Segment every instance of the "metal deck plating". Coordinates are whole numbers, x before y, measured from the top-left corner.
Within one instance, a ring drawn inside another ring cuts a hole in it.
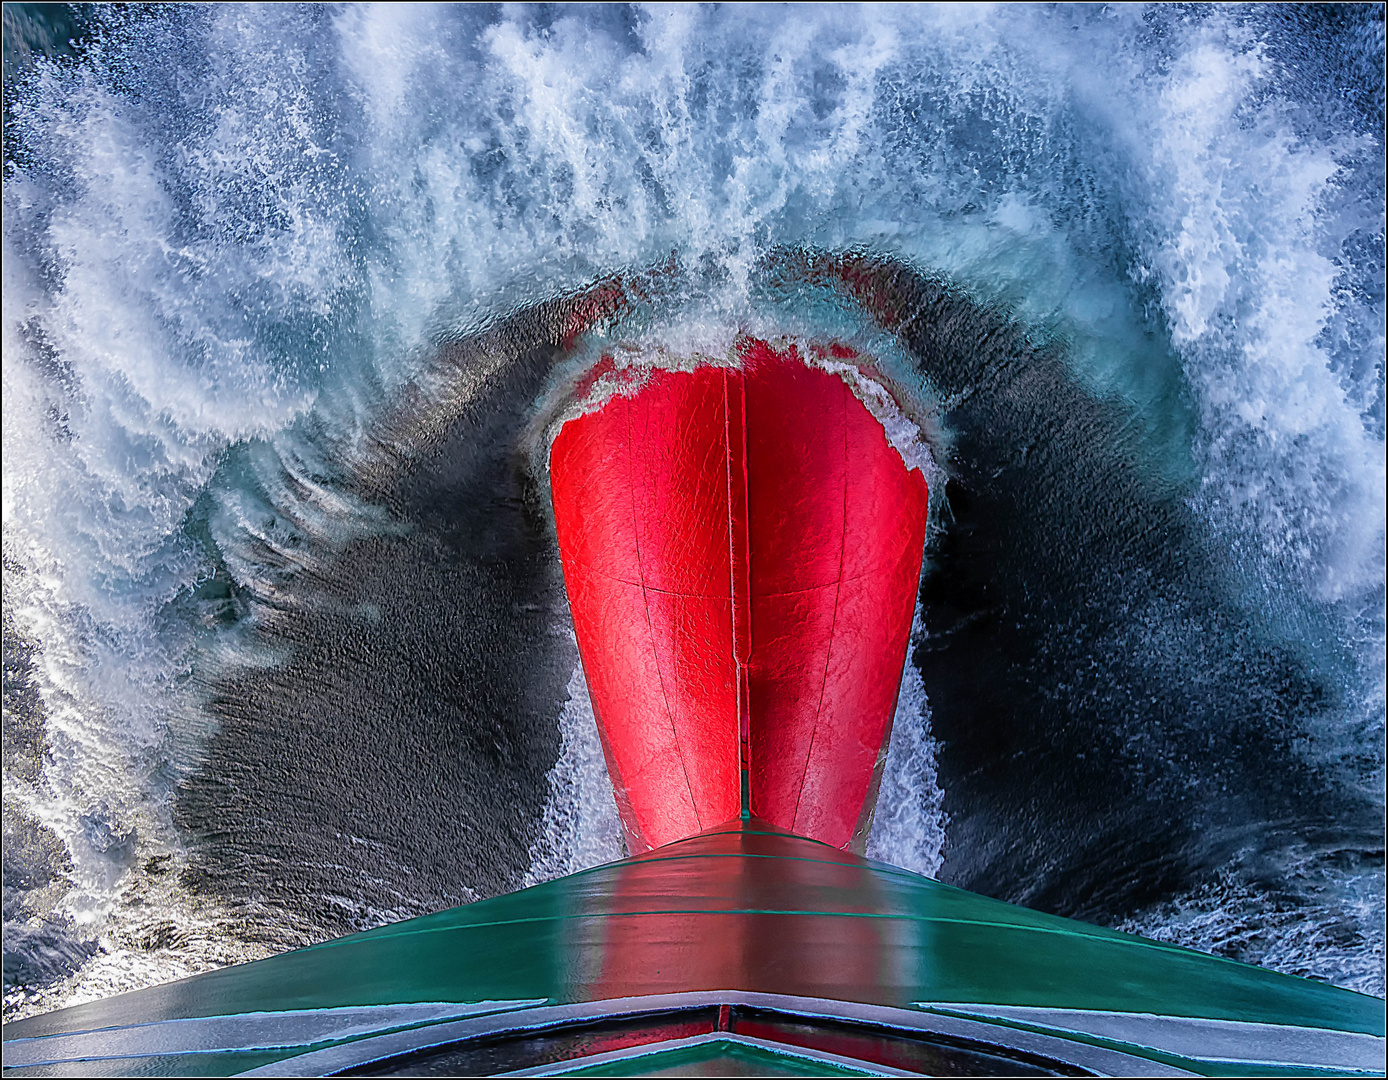
[[[1142,1075],[1373,1072],[1384,1068],[1383,1005],[1377,999],[986,899],[753,821],[735,821],[640,856],[515,893],[241,966],[21,1021],[5,1028],[5,1071],[16,1075],[272,1073],[290,1075],[407,1070],[432,1055],[456,1054],[456,1071],[654,1071],[653,1053],[741,1039],[779,1044],[781,1071],[919,1072],[930,1054],[951,1055],[963,1071]]]

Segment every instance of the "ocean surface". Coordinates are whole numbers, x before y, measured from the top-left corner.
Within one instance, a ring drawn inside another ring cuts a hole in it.
[[[879,356],[934,466],[926,567],[869,854],[993,896],[1378,995],[1384,995],[1385,476],[1384,25],[1381,6],[550,7],[6,5],[5,15],[3,300],[4,1016],[9,1020],[491,895],[621,856],[620,833],[576,649],[544,494],[544,429],[559,386],[605,349],[712,351],[741,332],[839,337]]]

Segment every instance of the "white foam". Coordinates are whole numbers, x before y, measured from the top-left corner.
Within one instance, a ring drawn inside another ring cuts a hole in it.
[[[936,743],[930,732],[930,711],[921,674],[911,660],[909,649],[898,695],[891,736],[866,854],[871,858],[902,867],[932,878],[937,876],[942,865],[948,819],[943,810],[943,792],[939,785],[936,767]],[[924,612],[918,603],[912,629],[912,647],[924,633]]]
[[[766,340],[779,356],[793,355],[806,365],[839,377],[883,428],[886,440],[907,468],[922,473],[932,494],[931,509],[935,509],[946,476],[936,457],[948,454],[935,423],[927,430],[904,412],[902,404],[864,368],[878,361],[877,350],[898,351],[880,335],[853,334],[851,339],[862,362],[837,361],[826,351],[829,344],[844,342],[773,331],[777,323],[741,310],[734,315],[712,320],[701,315],[642,329],[637,341],[610,340],[607,332],[579,344],[578,354],[557,371],[539,407],[528,438],[532,465],[540,477],[548,476],[548,450],[567,420],[599,410],[614,397],[637,395],[653,371],[693,371],[703,367],[742,368],[742,348],[748,339]],[[579,395],[574,387],[601,363],[605,369]]]
[[[1118,924],[1119,930],[1325,982],[1381,998],[1385,988],[1385,933],[1382,912],[1381,871],[1369,867],[1346,875],[1297,853],[1290,858],[1285,876],[1309,896],[1296,902],[1250,885],[1223,869],[1207,882]]]
[[[1149,150],[1141,161],[1140,190],[1151,206],[1143,243],[1151,270],[1162,283],[1163,307],[1202,406],[1206,449],[1210,457],[1202,503],[1222,527],[1245,535],[1251,525],[1277,560],[1316,598],[1335,602],[1383,580],[1384,469],[1382,441],[1360,419],[1372,386],[1355,385],[1332,365],[1320,335],[1336,307],[1338,242],[1322,206],[1343,180],[1341,163],[1364,151],[1370,139],[1331,129],[1305,138],[1285,101],[1263,97],[1276,74],[1259,42],[1222,18],[1189,32],[1188,48],[1155,87],[1152,110],[1127,122]],[[1382,330],[1360,346],[1368,354],[1383,354]]]
[[[539,835],[531,851],[531,864],[522,885],[530,886],[621,858],[625,854],[620,822],[581,663],[577,663],[567,689],[568,698],[559,718],[561,744],[559,758],[547,776],[551,791],[543,813]]]

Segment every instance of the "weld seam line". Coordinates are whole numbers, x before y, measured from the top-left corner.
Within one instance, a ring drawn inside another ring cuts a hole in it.
[[[726,512],[728,533],[731,646],[735,681],[736,733],[736,774],[740,814],[750,814],[750,777],[747,778],[748,789],[744,790],[745,745],[743,741],[742,718],[744,710],[750,703],[743,701],[744,684],[742,663],[738,658],[738,634],[739,626],[736,542],[733,501],[731,427],[732,423],[728,371],[723,372],[723,397],[725,420],[725,444]],[[744,472],[746,451],[744,422],[743,442]],[[746,736],[750,741],[750,730]]]
[[[649,592],[661,595],[692,599],[723,599],[728,598],[722,592],[704,593],[687,593],[653,587],[638,581],[631,581],[571,558],[570,562],[591,574],[616,582],[642,588]],[[771,592],[759,592],[749,596],[752,601],[776,597],[800,595],[825,590],[871,577],[889,575],[896,567],[880,571],[870,570],[860,574],[804,588]]]

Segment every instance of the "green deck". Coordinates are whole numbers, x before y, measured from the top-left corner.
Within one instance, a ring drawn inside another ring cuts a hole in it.
[[[23,1020],[5,1028],[5,1042],[181,1018],[415,1003],[493,1003],[498,1010],[704,991],[745,991],[977,1016],[981,1006],[1079,1010],[1285,1025],[1383,1036],[1384,1004],[1374,998],[994,901],[755,823],[733,823],[647,854],[511,894],[174,983]],[[1207,1073],[1228,1072],[1226,1065],[1166,1054],[1156,1058]],[[212,1061],[174,1053],[161,1071],[200,1071]],[[303,1045],[264,1049],[241,1068],[302,1052]],[[1055,1030],[1018,1012],[1001,1022],[1022,1029]],[[460,1014],[443,1007],[424,1023]],[[1104,1046],[1104,1036],[1083,1037]]]

